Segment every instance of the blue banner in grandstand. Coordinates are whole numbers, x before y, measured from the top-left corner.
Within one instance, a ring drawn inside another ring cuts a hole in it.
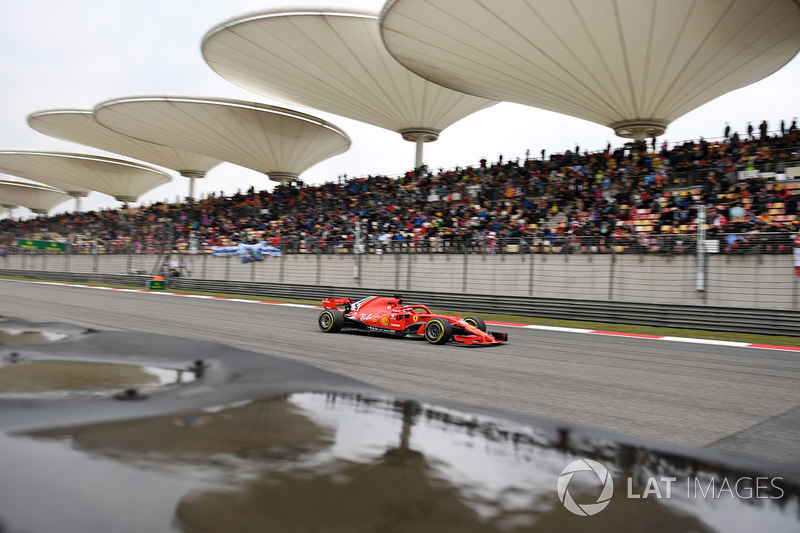
[[[229,256],[238,254],[239,250],[237,246],[228,246],[226,247],[218,247],[212,248],[213,254],[215,256]],[[257,249],[260,253],[276,257],[280,257],[282,254],[281,250],[275,247],[267,245],[261,242],[261,246]]]

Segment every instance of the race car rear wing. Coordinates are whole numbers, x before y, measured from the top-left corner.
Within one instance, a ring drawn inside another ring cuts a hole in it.
[[[336,309],[340,306],[350,307],[348,306],[353,303],[350,298],[328,298],[322,300],[324,310],[325,309]]]

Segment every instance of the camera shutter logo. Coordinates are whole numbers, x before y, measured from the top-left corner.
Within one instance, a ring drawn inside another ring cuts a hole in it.
[[[583,459],[574,461],[565,467],[558,479],[557,488],[559,499],[569,511],[577,515],[584,516],[589,516],[594,515],[602,511],[610,502],[613,492],[613,480],[605,467],[599,463],[588,459]],[[593,471],[597,476],[603,487],[602,491],[595,504],[577,504],[570,495],[568,488],[570,482],[575,473],[582,471]]]

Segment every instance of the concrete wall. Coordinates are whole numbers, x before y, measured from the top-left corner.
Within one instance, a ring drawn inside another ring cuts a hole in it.
[[[355,277],[355,256],[348,254],[326,255],[304,254],[287,254],[280,258],[267,257],[262,262],[242,264],[238,257],[184,256],[183,260],[192,278],[313,285],[372,288],[378,291],[414,290],[439,292],[624,301],[742,307],[798,308],[798,281],[790,255],[708,255],[706,298],[696,290],[697,264],[695,256],[514,254],[500,255],[430,254],[360,255],[360,277]],[[71,255],[41,253],[12,255],[0,259],[0,268],[31,270],[124,274],[132,270],[153,271],[158,256],[146,255]]]

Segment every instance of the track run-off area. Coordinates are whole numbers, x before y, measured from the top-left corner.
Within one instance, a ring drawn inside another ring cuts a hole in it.
[[[0,280],[0,315],[40,322],[62,322],[103,330],[127,330],[220,342],[243,349],[299,361],[381,387],[439,399],[550,418],[674,444],[711,449],[800,465],[800,349],[734,342],[631,335],[544,326],[494,325],[490,329],[509,333],[509,343],[492,347],[471,347],[453,344],[434,346],[421,339],[401,339],[378,335],[354,333],[323,334],[317,327],[318,308],[310,306],[65,284]]]

